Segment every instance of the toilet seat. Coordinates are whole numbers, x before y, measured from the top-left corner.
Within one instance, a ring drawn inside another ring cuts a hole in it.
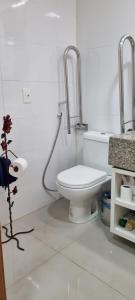
[[[95,169],[85,166],[81,165],[77,165],[58,174],[57,179],[57,183],[63,186],[64,187],[75,189],[89,188],[103,181],[107,178],[107,174],[106,172]]]

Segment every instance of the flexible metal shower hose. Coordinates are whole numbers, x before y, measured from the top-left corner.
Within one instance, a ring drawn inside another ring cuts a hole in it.
[[[59,134],[61,125],[62,117],[62,113],[58,115],[57,114],[58,120],[58,126],[56,132],[56,133],[53,144],[52,145],[52,146],[49,156],[47,160],[47,162],[44,169],[42,179],[42,183],[43,187],[45,190],[46,191],[53,192],[57,192],[57,190],[49,187],[48,188],[45,181],[46,179],[46,174],[51,160],[56,144]]]

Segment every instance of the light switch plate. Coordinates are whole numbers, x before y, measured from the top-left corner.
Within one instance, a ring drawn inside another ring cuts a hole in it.
[[[27,104],[31,103],[31,92],[30,88],[24,88],[22,89],[23,97],[23,103]]]

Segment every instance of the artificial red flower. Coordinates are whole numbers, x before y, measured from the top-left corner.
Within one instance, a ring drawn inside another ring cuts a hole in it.
[[[8,116],[4,116],[3,119],[3,129],[1,130],[5,131],[3,132],[7,134],[11,132],[10,131],[12,127],[12,123],[10,115],[6,115]]]
[[[17,194],[18,190],[17,191],[17,186],[15,186],[12,191],[13,195]]]
[[[1,144],[2,150],[5,151],[7,150],[7,143],[4,141],[2,141]]]

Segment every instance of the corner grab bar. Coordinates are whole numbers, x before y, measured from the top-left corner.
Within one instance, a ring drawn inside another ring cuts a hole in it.
[[[132,36],[128,35],[125,35],[120,39],[118,52],[119,70],[119,85],[120,103],[120,121],[121,133],[124,133],[125,131],[125,125],[126,123],[124,121],[124,82],[123,65],[123,50],[125,41],[128,40],[131,46],[131,56],[132,78],[132,116],[132,120],[135,120],[135,82],[134,84],[135,76],[135,42]],[[135,130],[135,124],[133,121],[133,130]]]

